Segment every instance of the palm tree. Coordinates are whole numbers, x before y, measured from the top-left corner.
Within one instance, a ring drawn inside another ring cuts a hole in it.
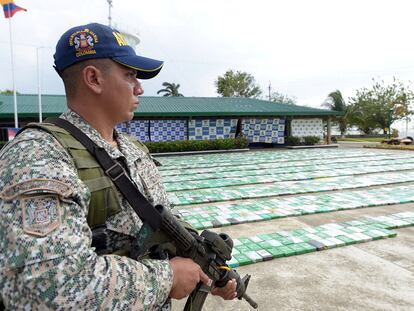
[[[160,89],[156,94],[165,93],[163,96],[167,96],[174,97],[183,96],[183,94],[179,93],[178,90],[180,86],[180,84],[171,83],[167,82],[163,82],[162,85],[162,86],[166,87],[164,89]]]
[[[336,117],[336,119],[339,125],[339,129],[341,133],[341,135],[343,138],[348,127],[348,108],[344,100],[340,91],[336,89],[336,91],[329,93],[327,98],[322,105],[330,109],[336,111],[341,112],[344,114],[342,116]]]

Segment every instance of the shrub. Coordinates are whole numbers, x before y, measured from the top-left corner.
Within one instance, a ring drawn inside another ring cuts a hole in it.
[[[391,135],[391,136],[395,138],[399,137],[399,133],[398,129],[392,128]]]
[[[176,141],[154,142],[145,142],[145,144],[151,153],[180,152],[189,151],[215,150],[219,150],[242,149],[248,147],[248,142],[246,138],[239,137],[235,139],[228,139],[206,140],[192,140]]]
[[[299,145],[301,144],[300,137],[293,136],[290,136],[286,137],[286,144],[289,145],[296,146],[294,145]]]
[[[304,137],[303,138],[304,144],[307,145],[314,145],[319,143],[320,139],[320,137],[316,136],[306,136]]]

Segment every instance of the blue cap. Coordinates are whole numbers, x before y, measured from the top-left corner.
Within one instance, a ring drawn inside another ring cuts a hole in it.
[[[54,56],[54,67],[60,76],[63,70],[76,63],[91,59],[108,58],[127,67],[137,70],[137,77],[141,79],[149,79],[155,77],[160,71],[163,65],[162,61],[152,59],[136,55],[134,49],[129,45],[124,37],[120,32],[105,25],[94,23],[83,25],[71,28],[62,35],[57,44]]]

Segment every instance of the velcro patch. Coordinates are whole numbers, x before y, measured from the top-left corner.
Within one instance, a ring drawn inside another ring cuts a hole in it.
[[[25,181],[13,185],[5,189],[0,194],[0,198],[6,201],[11,200],[22,195],[34,194],[49,193],[57,194],[63,197],[67,197],[72,194],[73,190],[70,186],[63,182],[55,180],[49,179],[33,179]]]
[[[21,198],[23,214],[23,229],[25,233],[36,236],[43,237],[47,235],[59,227],[61,223],[61,215],[58,195],[37,195],[35,196],[30,196]]]

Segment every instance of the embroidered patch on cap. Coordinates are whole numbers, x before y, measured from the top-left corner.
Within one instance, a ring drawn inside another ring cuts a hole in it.
[[[96,50],[94,49],[95,45],[99,42],[98,37],[94,32],[86,28],[86,29],[78,31],[72,34],[69,38],[69,46],[74,46],[75,48],[76,53],[76,57],[80,57],[86,55],[96,54]]]
[[[57,195],[38,195],[36,196],[26,197],[21,200],[23,213],[23,229],[25,233],[41,237],[44,237],[59,227],[61,223],[60,208],[59,199]]]

